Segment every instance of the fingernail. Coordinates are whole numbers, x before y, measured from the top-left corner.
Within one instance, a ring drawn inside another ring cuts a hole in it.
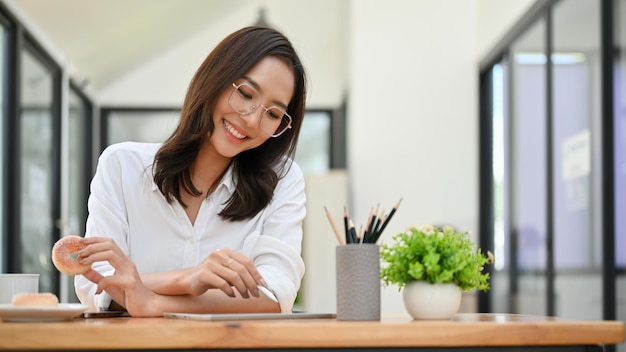
[[[260,280],[261,285],[265,287],[266,287],[268,286],[264,279],[262,277]]]
[[[258,298],[260,297],[260,293],[258,288],[255,288],[252,292],[254,296],[254,297]]]

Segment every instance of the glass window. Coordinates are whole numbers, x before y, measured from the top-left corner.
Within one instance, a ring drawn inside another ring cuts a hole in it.
[[[622,215],[626,213],[626,0],[617,0],[616,5],[616,15],[614,20],[617,25],[616,42],[616,51],[617,55],[615,80],[614,109],[614,150],[615,166],[614,170],[615,178],[615,254],[617,272],[616,291],[616,298],[617,302],[616,313],[617,319],[626,322],[626,216]],[[618,351],[626,352],[626,344],[622,343],[618,347]]]
[[[134,111],[114,110],[105,113],[106,135],[105,145],[109,145],[125,141],[146,142],[155,143],[162,142],[170,136],[177,124],[179,119],[179,111],[174,110],[170,111]]]
[[[69,108],[67,132],[66,136],[68,148],[66,188],[67,206],[67,222],[62,232],[66,235],[84,235],[87,212],[87,202],[89,181],[92,174],[90,166],[91,140],[91,104],[85,99],[72,87],[69,92]],[[62,275],[62,287],[66,288],[68,302],[79,302],[75,292],[72,278]]]
[[[509,69],[509,61],[505,59],[492,67],[491,74],[491,98],[492,104],[491,108],[492,124],[492,148],[493,158],[492,162],[493,178],[493,212],[494,226],[493,253],[497,259],[494,265],[494,270],[491,280],[491,290],[493,299],[492,310],[498,312],[504,312],[509,311],[509,302],[508,297],[510,296],[509,285],[510,276],[508,271],[510,263],[509,255],[511,247],[510,238],[507,234],[507,215],[505,211],[508,188],[507,179],[508,175],[507,154],[508,146],[505,141],[509,140],[507,127],[509,123],[508,108],[508,94],[507,90]]]
[[[295,160],[301,168],[305,175],[314,174],[324,174],[330,169],[330,156],[331,118],[329,112],[306,112],[303,121],[300,133]]]
[[[617,5],[618,13],[616,20],[618,32],[616,36],[618,48],[616,52],[619,53],[616,64],[615,101],[615,144],[614,148],[615,156],[615,182],[616,190],[615,194],[616,208],[616,243],[615,241],[617,267],[621,269],[623,274],[626,269],[626,216],[621,216],[618,214],[626,214],[626,0],[620,0]],[[625,292],[626,286],[622,286]],[[625,293],[620,297],[626,297]],[[626,300],[622,303],[626,306]]]
[[[481,222],[490,223],[493,215],[493,243],[496,259],[492,290],[487,298],[492,299],[491,311],[508,311],[502,301],[510,300],[509,313],[552,315],[573,319],[594,320],[612,317],[610,309],[615,309],[618,319],[623,321],[626,314],[626,279],[626,217],[620,215],[626,213],[626,54],[626,0],[599,1],[585,0],[561,0],[540,5],[527,13],[486,59],[506,53],[505,60],[494,66],[486,61],[481,70],[481,78],[493,75],[493,91],[481,90],[481,106],[492,105],[491,116],[482,108],[481,116],[491,117],[491,124],[483,123],[481,128],[491,128],[493,142],[492,176],[481,170],[481,180],[493,177],[493,195],[485,188],[490,199],[481,194]],[[604,189],[604,170],[613,170],[615,214],[607,214],[608,197]],[[604,42],[601,10],[606,5],[607,15],[613,15],[615,43]],[[603,281],[603,273],[613,274],[612,262],[605,268],[606,250],[615,252],[616,293],[616,308],[613,302],[612,282]],[[602,125],[606,121],[602,104],[614,89],[614,130]],[[604,79],[603,52],[608,52],[615,65],[613,88]],[[608,249],[602,239],[613,234],[604,233],[606,215],[615,219],[615,246]],[[614,169],[603,163],[605,147],[614,149]],[[604,131],[613,133],[614,145],[608,146]],[[504,105],[503,122],[499,120],[500,104]],[[509,292],[501,288],[501,282],[508,280]],[[503,79],[499,78],[499,65],[503,66]],[[619,345],[618,350],[626,352],[626,346]],[[497,88],[500,79],[504,88]],[[509,63],[510,74],[505,73]]]
[[[91,126],[90,122],[91,114],[91,105],[77,93],[74,89],[70,89],[69,97],[68,144],[68,194],[68,222],[66,231],[70,234],[83,236],[86,219],[86,202],[88,195],[88,180],[90,176],[89,157],[89,153],[91,149],[89,136],[91,132]]]
[[[3,137],[7,119],[7,106],[6,102],[7,82],[7,57],[8,53],[7,38],[8,33],[6,27],[0,24],[0,156],[4,156],[5,141]],[[2,244],[6,243],[4,236],[5,236],[4,226],[0,231],[0,272],[6,272],[4,255],[5,251]],[[3,206],[5,203],[6,194],[4,192],[4,187],[0,187],[0,221],[3,225],[5,223]],[[4,165],[5,161],[4,157],[0,157],[0,169],[5,170]],[[5,185],[4,179],[5,171],[0,174],[0,184]]]
[[[601,127],[600,72],[601,62],[600,39],[600,1],[566,0],[555,5],[553,13],[552,102],[552,168],[554,240],[555,288],[555,313],[561,317],[580,319],[602,319],[602,218],[602,180]]]
[[[52,186],[55,179],[53,162],[55,158],[53,142],[53,76],[50,70],[28,50],[22,50],[21,55],[21,76],[20,80],[21,94],[19,124],[20,122],[20,133],[18,137],[20,142],[20,225],[21,271],[28,273],[40,273],[40,291],[45,292],[57,292],[54,280],[56,272],[50,259],[53,229],[56,224],[53,217]]]
[[[546,83],[546,25],[543,19],[529,28],[511,47],[511,60],[512,80],[511,86],[510,157],[511,168],[510,177],[510,236],[512,252],[510,260],[515,269],[519,269],[519,276],[513,291],[514,312],[526,314],[545,314],[547,309],[545,280],[546,258],[546,198]]]

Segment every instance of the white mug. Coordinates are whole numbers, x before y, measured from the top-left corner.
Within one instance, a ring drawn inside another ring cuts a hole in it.
[[[39,280],[40,274],[30,274],[8,273],[2,273],[0,276],[0,304],[10,304],[14,295],[18,293],[38,293],[39,289]]]

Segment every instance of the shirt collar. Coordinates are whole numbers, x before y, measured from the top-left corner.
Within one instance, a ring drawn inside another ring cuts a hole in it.
[[[218,186],[216,190],[223,186],[227,188],[230,193],[234,192],[235,188],[235,183],[233,171],[233,163],[231,162],[227,169]],[[152,172],[147,172],[146,175],[150,178],[151,186],[151,191],[157,191],[158,187],[154,180]],[[148,165],[149,170],[152,170],[152,165]]]

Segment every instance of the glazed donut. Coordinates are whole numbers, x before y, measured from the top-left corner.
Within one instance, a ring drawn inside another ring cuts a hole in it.
[[[61,272],[70,276],[83,274],[88,271],[91,267],[90,265],[81,264],[77,259],[77,252],[86,247],[86,246],[83,242],[83,238],[75,235],[71,235],[62,238],[55,243],[52,250],[52,260],[55,267]]]
[[[12,301],[12,306],[45,307],[57,307],[59,303],[58,298],[55,294],[51,293],[18,293],[13,296]]]

